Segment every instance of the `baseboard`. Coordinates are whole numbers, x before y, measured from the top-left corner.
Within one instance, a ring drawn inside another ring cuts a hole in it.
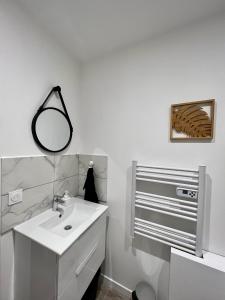
[[[119,293],[127,297],[130,297],[132,293],[132,291],[126,287],[119,283],[113,279],[109,277],[102,273],[101,272],[101,276],[100,280],[102,285],[103,283],[103,286],[109,287],[109,288],[117,290]]]

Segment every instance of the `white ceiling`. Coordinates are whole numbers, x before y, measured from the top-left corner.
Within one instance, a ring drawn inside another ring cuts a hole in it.
[[[178,27],[198,20],[225,9],[225,0],[19,0],[40,24],[72,53],[79,59],[83,61],[98,57],[108,52],[140,42]]]

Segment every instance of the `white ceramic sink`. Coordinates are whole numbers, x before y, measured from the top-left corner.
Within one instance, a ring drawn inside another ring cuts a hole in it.
[[[64,211],[63,215],[60,218],[60,212],[49,209],[43,213],[15,227],[14,230],[19,233],[42,245],[60,255],[64,253],[94,222],[104,213],[105,213],[108,207],[105,205],[98,204],[86,201],[79,198],[72,198],[70,205],[68,206],[59,205]]]
[[[58,213],[39,225],[40,226],[45,229],[53,233],[63,237],[67,237],[69,235],[80,226],[94,215],[98,209],[98,207],[93,207],[89,205],[86,202],[82,201],[82,203],[78,202],[76,202],[72,205],[68,207],[64,207],[63,205],[59,205],[60,208],[64,210],[64,214],[60,217],[60,214]]]

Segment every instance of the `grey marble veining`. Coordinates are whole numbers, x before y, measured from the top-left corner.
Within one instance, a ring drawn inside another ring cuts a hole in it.
[[[54,180],[54,156],[38,156],[36,157],[22,157],[2,158],[2,173],[1,171],[2,179],[2,189],[1,194],[5,195],[9,192],[18,189],[26,189],[48,183]]]
[[[77,196],[78,194],[78,189],[79,191],[78,184],[79,184],[78,175],[74,175],[76,176],[69,177],[64,179],[58,180],[54,182],[54,194],[57,195],[64,195],[62,194],[66,191],[70,191],[68,192],[73,196]]]
[[[86,176],[89,165],[90,160],[92,160],[94,163],[94,173],[96,178],[107,179],[107,156],[93,155],[86,155],[80,154],[78,155],[79,165],[79,175],[84,176]]]
[[[18,203],[8,207],[8,195],[1,196],[2,202],[2,215],[1,213],[2,221],[2,233],[3,233],[11,229],[16,225],[29,219],[51,207],[52,203],[53,195],[53,183],[49,183],[47,184],[31,188],[23,191],[23,202]]]
[[[99,201],[107,202],[107,179],[95,178],[95,183],[96,191]],[[84,192],[83,188],[86,178],[86,176],[81,176],[80,174],[79,179],[79,194],[80,196],[84,196]]]
[[[56,155],[55,158],[55,180],[57,180],[73,176],[78,175],[78,156],[76,155]]]

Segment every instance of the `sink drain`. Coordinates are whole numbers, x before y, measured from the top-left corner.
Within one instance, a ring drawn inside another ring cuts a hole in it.
[[[73,227],[70,225],[68,225],[64,227],[64,230],[69,230]]]

